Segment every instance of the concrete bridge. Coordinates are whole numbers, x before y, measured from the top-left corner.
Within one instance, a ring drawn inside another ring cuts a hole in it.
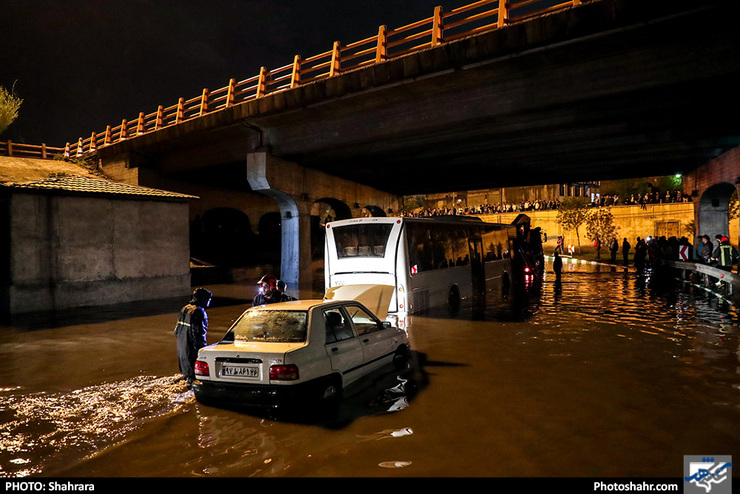
[[[177,102],[172,124],[166,124],[168,109],[162,108],[80,141],[70,152],[97,158],[107,175],[127,182],[200,196],[192,216],[225,207],[257,216],[278,211],[282,242],[281,276],[295,287],[309,280],[311,212],[318,203],[329,204],[336,216],[358,215],[365,211],[391,213],[401,208],[400,195],[477,188],[559,183],[691,172],[740,144],[737,89],[740,85],[739,31],[735,28],[737,9],[730,1],[596,0],[568,2],[513,18],[514,2],[485,1],[470,5],[488,7],[489,25],[474,25],[483,14],[468,17],[472,29],[461,36],[446,35],[445,14],[439,8],[429,20],[429,42],[391,57],[388,53],[388,31],[384,26],[369,40],[374,58],[347,68],[341,42],[329,52],[328,74],[307,79],[300,68],[317,59],[296,57],[287,77],[265,70],[254,80],[255,97],[238,102],[239,84],[232,81],[220,97],[206,90],[201,97]],[[697,201],[712,186],[697,179]],[[215,101],[224,101],[217,111],[209,111]],[[279,89],[269,92],[270,81]]]

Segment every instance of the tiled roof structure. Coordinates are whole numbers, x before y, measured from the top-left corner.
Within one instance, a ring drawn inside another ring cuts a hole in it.
[[[100,178],[85,176],[68,175],[66,176],[53,177],[36,181],[23,183],[10,183],[0,184],[1,186],[16,189],[42,190],[93,195],[102,195],[144,198],[149,197],[153,199],[172,199],[181,200],[198,198],[196,196],[116,182]]]

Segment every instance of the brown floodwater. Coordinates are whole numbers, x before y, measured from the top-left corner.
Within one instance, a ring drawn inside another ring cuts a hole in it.
[[[302,409],[276,415],[257,410],[230,410],[199,404],[178,377],[173,329],[182,300],[73,311],[50,319],[44,317],[20,318],[0,326],[0,476],[7,477],[553,477],[682,477],[684,455],[734,455],[740,459],[740,338],[738,310],[700,291],[652,287],[649,280],[603,266],[568,264],[561,285],[555,285],[550,272],[544,284],[506,313],[433,313],[410,317],[407,328],[414,352],[412,367],[401,374],[387,369],[347,394],[336,416],[317,417]],[[213,285],[214,303],[210,310],[209,342],[216,342],[253,296],[254,285]]]

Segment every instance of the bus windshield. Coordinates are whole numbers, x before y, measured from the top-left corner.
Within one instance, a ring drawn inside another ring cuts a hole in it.
[[[385,257],[386,248],[392,227],[392,223],[358,223],[334,228],[334,236],[337,254],[337,258],[362,257]]]

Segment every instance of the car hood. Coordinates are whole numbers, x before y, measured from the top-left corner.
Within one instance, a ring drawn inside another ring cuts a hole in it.
[[[347,285],[332,287],[328,288],[323,300],[331,301],[342,300],[354,300],[359,302],[376,315],[379,319],[385,320],[395,287],[388,285],[364,284],[358,284],[356,285]]]

